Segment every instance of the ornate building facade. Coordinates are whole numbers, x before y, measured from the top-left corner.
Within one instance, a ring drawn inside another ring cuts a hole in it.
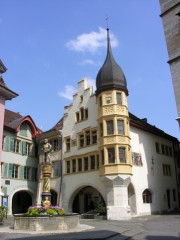
[[[177,189],[176,175],[174,161],[177,157],[179,153],[179,143],[177,139],[170,136],[159,129],[149,124],[146,119],[140,119],[128,112],[128,107],[127,100],[128,92],[126,79],[122,70],[116,62],[112,54],[110,43],[109,31],[107,28],[107,55],[105,61],[96,78],[96,85],[97,89],[95,95],[92,90],[92,87],[88,87],[87,78],[78,82],[78,91],[73,97],[73,103],[65,107],[64,112],[62,133],[63,145],[63,205],[66,211],[70,211],[82,213],[87,212],[100,204],[105,204],[107,211],[107,219],[114,220],[129,219],[133,215],[138,215],[149,214],[155,212],[160,212],[178,208]]]

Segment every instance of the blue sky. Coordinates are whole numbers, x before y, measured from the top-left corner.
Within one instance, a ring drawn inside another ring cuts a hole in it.
[[[128,100],[129,111],[138,117],[147,118],[149,123],[178,138],[179,138],[179,128],[176,120],[177,114],[175,101],[169,65],[167,64],[168,58],[167,49],[160,14],[159,0],[34,0],[0,0],[0,57],[8,70],[3,76],[8,87],[19,94],[17,98],[6,102],[6,108],[16,112],[20,112],[23,116],[30,115],[38,127],[45,131],[54,126],[63,115],[64,107],[71,103],[71,95],[77,88],[77,82],[85,77],[89,78],[91,84],[95,84],[96,76],[105,59],[106,53],[106,16],[108,19],[113,55],[125,74],[127,81],[129,93]]]

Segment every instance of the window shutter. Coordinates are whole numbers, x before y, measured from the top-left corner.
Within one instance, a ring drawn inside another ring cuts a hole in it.
[[[5,149],[6,151],[10,151],[10,138],[11,137],[7,136],[5,138]]]
[[[7,187],[3,187],[3,192],[6,197],[7,194]]]
[[[12,178],[13,164],[9,164],[8,175],[9,178]]]
[[[4,163],[4,166],[3,177],[6,177],[4,178],[8,177],[8,166],[9,164],[8,163]]]
[[[26,155],[26,142],[24,141],[22,141],[22,155]]]
[[[14,138],[10,138],[10,151],[14,152],[14,143],[15,139]]]
[[[24,179],[24,166],[20,166],[20,179]]]

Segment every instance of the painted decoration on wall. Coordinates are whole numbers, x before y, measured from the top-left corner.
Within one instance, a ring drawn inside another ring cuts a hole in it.
[[[133,165],[138,166],[142,166],[142,158],[140,153],[132,152],[132,159]]]

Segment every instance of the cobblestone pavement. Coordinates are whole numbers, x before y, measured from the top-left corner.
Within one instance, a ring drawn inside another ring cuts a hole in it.
[[[115,221],[83,219],[80,220],[80,227],[77,229],[72,230],[74,231],[64,232],[56,231],[48,232],[42,231],[44,232],[26,231],[28,232],[13,230],[13,218],[10,216],[3,226],[0,226],[0,240],[7,240],[16,239],[23,240],[21,239],[34,240],[92,240],[96,239],[103,240],[127,240],[125,239],[134,240],[180,240],[180,214],[176,214],[172,215],[155,215],[139,217],[135,217],[128,221]]]

